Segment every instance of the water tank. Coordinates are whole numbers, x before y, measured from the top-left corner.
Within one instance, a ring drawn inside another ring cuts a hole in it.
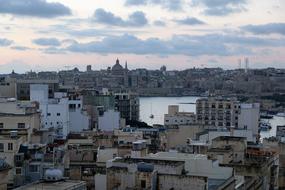
[[[63,174],[61,170],[57,169],[47,169],[45,172],[45,173],[44,177],[45,181],[53,182],[55,181],[59,181],[63,179]]]
[[[140,172],[153,172],[154,168],[154,165],[142,162],[141,164],[140,162],[137,166],[137,170]]]

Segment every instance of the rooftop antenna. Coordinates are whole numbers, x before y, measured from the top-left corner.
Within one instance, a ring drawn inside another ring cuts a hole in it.
[[[245,61],[245,72],[247,73],[248,72],[249,64],[249,60],[246,56]]]

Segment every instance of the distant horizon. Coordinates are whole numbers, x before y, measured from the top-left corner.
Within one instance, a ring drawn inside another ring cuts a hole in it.
[[[26,74],[30,72],[37,72],[35,73],[44,72],[57,72],[57,73],[61,71],[70,71],[76,68],[79,69],[80,72],[86,72],[87,69],[85,68],[89,65],[83,65],[79,67],[75,66],[75,67],[68,66],[68,68],[66,67],[62,67],[61,69],[53,70],[47,70],[49,69],[43,70],[35,70],[33,69],[20,72],[16,72],[18,70],[13,69],[9,72],[3,73],[1,69],[0,71],[0,75],[7,75],[12,73],[13,71],[17,74]],[[214,67],[192,67],[176,69],[170,69],[165,65],[158,66],[157,68],[138,67],[135,68],[131,66],[130,68],[128,64],[128,70],[145,69],[152,71],[157,70],[161,70],[159,69],[163,66],[166,66],[167,71],[182,71],[190,69],[213,69],[232,70],[245,70],[245,67],[237,68],[230,68]],[[268,66],[270,67],[266,67],[254,68],[250,67],[247,69],[252,70],[260,70],[273,68],[276,69],[285,70],[285,66],[284,68],[272,67]],[[114,64],[110,66],[105,67],[107,68],[103,68],[97,69],[92,66],[94,65],[91,65],[92,71],[97,71],[106,70],[110,67],[111,67],[111,69]],[[123,66],[125,65],[120,64]]]

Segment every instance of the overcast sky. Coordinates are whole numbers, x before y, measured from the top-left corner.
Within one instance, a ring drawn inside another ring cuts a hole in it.
[[[123,65],[127,61],[130,68],[143,68],[155,69],[165,65],[170,69],[182,69],[196,67],[221,67],[227,69],[238,68],[238,60],[248,57],[250,61],[250,68],[274,67],[285,68],[285,0],[279,0],[0,0],[0,73],[10,73],[13,69],[17,72],[23,73],[29,70],[39,71],[44,70],[51,70],[55,71],[77,67],[81,70],[85,70],[86,65],[90,64],[95,69],[103,69],[114,64],[118,57]]]

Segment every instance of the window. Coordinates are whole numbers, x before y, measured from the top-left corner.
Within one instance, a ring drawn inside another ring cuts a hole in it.
[[[16,162],[17,161],[22,161],[22,155],[15,155]]]
[[[82,107],[81,106],[81,104],[78,104],[78,108]]]
[[[17,176],[18,175],[21,175],[22,173],[22,169],[20,168],[16,168],[15,172]]]
[[[57,116],[60,116],[62,114],[58,113],[57,112]]]
[[[69,104],[69,109],[75,109],[76,108],[76,104]]]
[[[34,172],[34,173],[38,172],[38,165],[30,165],[29,168],[30,172]]]
[[[4,152],[4,144],[2,143],[0,143],[0,152]]]
[[[20,129],[24,129],[25,127],[25,123],[18,123],[18,128]]]
[[[3,129],[4,127],[4,123],[0,123],[0,129]]]
[[[13,143],[8,143],[8,150],[13,150]]]
[[[51,113],[47,113],[47,116],[51,116]]]
[[[146,181],[145,180],[141,180],[141,188],[146,188]]]

